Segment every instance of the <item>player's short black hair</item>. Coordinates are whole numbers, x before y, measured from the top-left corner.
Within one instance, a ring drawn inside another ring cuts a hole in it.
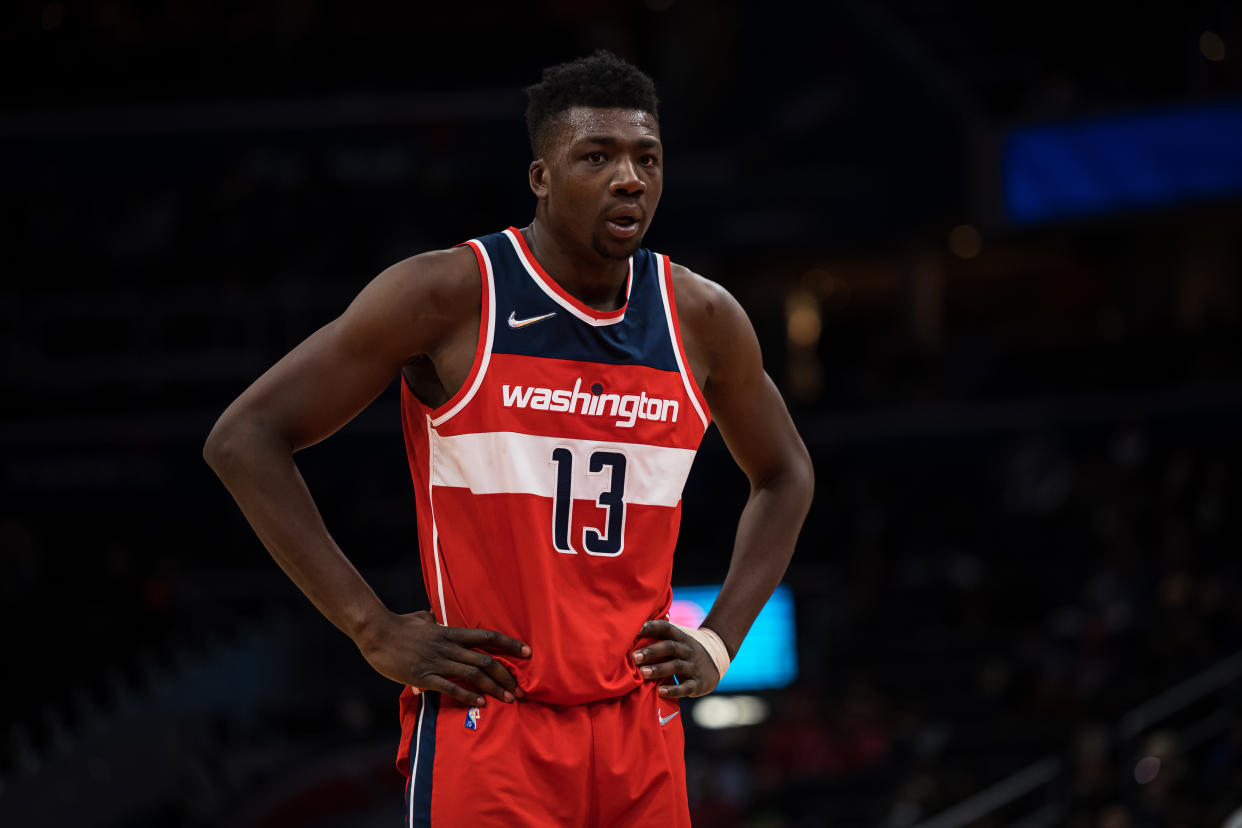
[[[526,119],[532,150],[537,158],[542,155],[541,149],[549,133],[549,128],[556,116],[575,106],[645,110],[658,120],[658,101],[652,79],[636,67],[608,51],[600,49],[591,55],[544,69],[541,81],[524,89],[528,99]]]

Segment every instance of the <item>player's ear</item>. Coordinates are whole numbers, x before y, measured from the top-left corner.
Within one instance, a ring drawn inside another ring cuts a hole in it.
[[[548,183],[547,167],[543,159],[539,158],[532,162],[529,169],[529,184],[532,191],[538,199],[542,199],[547,197],[549,188]]]

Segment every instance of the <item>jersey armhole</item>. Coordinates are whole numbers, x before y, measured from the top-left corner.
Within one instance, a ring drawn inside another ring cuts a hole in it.
[[[452,417],[472,399],[483,379],[490,359],[495,322],[494,283],[492,265],[486,251],[476,238],[457,246],[469,246],[474,253],[479,269],[481,284],[481,302],[478,339],[470,372],[457,393],[442,405],[429,413],[432,426],[438,426]]]
[[[684,348],[677,311],[676,302],[671,270],[671,261],[667,255],[659,254],[658,259],[661,290],[674,351],[686,390],[706,430],[710,422],[710,412],[706,401],[693,375]]]

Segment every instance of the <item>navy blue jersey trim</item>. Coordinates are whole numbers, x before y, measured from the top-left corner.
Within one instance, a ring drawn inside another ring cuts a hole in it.
[[[530,275],[505,233],[479,237],[492,263],[495,292],[496,321],[491,353],[564,359],[574,361],[618,365],[641,365],[665,371],[679,371],[673,347],[659,283],[658,256],[642,248],[633,255],[632,281],[624,318],[612,324],[598,326],[583,322],[546,293]],[[511,314],[516,322],[525,324],[510,325]]]
[[[421,719],[410,746],[412,758],[417,752],[417,763],[411,770],[410,784],[412,800],[410,811],[411,823],[409,828],[431,828],[431,806],[436,729],[440,700],[440,693],[433,691],[424,691],[421,695],[423,707]]]

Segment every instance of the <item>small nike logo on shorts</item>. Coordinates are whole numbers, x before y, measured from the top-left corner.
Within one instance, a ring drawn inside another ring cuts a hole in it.
[[[536,323],[555,316],[557,312],[551,312],[541,315],[519,320],[515,318],[515,311],[512,311],[507,321],[510,327],[516,329]]]
[[[660,726],[665,726],[674,718],[679,715],[679,711],[675,711],[666,717],[661,715],[658,709],[657,714]]]

